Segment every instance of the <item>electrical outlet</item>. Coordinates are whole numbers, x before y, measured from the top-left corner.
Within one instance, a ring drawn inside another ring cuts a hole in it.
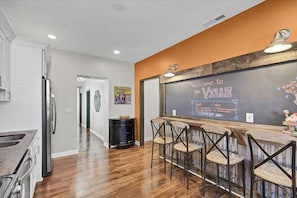
[[[172,111],[172,115],[175,116],[176,116],[176,110],[174,108]]]
[[[252,113],[246,113],[246,122],[251,123],[255,122],[254,121],[254,114]]]

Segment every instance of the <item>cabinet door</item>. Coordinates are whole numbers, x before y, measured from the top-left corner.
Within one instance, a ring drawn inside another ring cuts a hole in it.
[[[109,144],[112,145],[118,145],[119,141],[119,139],[120,129],[118,121],[114,120],[110,120],[109,123]]]
[[[4,90],[5,88],[5,40],[3,36],[0,31],[0,91],[1,89]]]
[[[0,101],[9,101],[10,99],[10,93],[11,77],[10,65],[11,53],[11,49],[10,42],[5,38],[1,32],[0,33]]]

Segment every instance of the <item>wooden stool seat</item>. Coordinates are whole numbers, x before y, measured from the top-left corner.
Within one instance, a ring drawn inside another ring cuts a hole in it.
[[[219,151],[215,150],[207,154],[206,158],[210,161],[217,164],[226,165],[228,164],[226,157],[223,156]],[[230,153],[229,156],[229,163],[231,166],[237,164],[241,162],[245,159],[243,156],[240,156],[236,154],[232,153]]]
[[[187,147],[181,142],[180,143],[174,144],[173,148],[178,151],[180,152],[192,152],[201,150],[203,147],[203,146],[195,144],[189,143],[188,147],[188,151],[187,151]]]
[[[275,164],[271,163],[267,163],[255,169],[254,170],[254,174],[259,177],[265,179],[265,180],[270,182],[276,184],[288,187],[291,187],[292,185],[292,180],[287,177]],[[283,169],[290,175],[291,175],[292,169],[285,167],[282,166]],[[297,181],[297,177],[296,175],[296,179]],[[297,176],[297,171],[296,174]]]
[[[173,142],[172,137],[165,137],[165,139],[162,137],[156,137],[153,141],[158,144],[172,144]]]

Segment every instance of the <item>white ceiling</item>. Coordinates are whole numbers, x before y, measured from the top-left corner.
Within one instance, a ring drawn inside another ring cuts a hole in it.
[[[194,35],[216,24],[206,27],[202,25],[223,14],[227,17],[220,21],[220,22],[229,18],[264,1],[265,0],[0,0],[0,6],[10,22],[17,36],[48,43],[54,48],[66,50],[135,63]],[[47,38],[47,34],[54,34],[58,38],[55,40],[51,40]],[[122,52],[118,55],[113,54],[113,49],[117,49]]]

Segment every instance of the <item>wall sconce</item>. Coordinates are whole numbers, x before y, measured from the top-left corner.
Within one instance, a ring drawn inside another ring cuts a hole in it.
[[[179,65],[176,64],[169,66],[168,71],[163,75],[166,77],[172,77],[176,75],[173,73],[173,72],[177,70],[178,66]]]
[[[275,33],[273,41],[270,43],[264,51],[266,53],[274,53],[284,51],[290,49],[292,46],[292,44],[287,42],[286,39],[288,39],[290,35],[290,30],[288,29],[282,29]]]

